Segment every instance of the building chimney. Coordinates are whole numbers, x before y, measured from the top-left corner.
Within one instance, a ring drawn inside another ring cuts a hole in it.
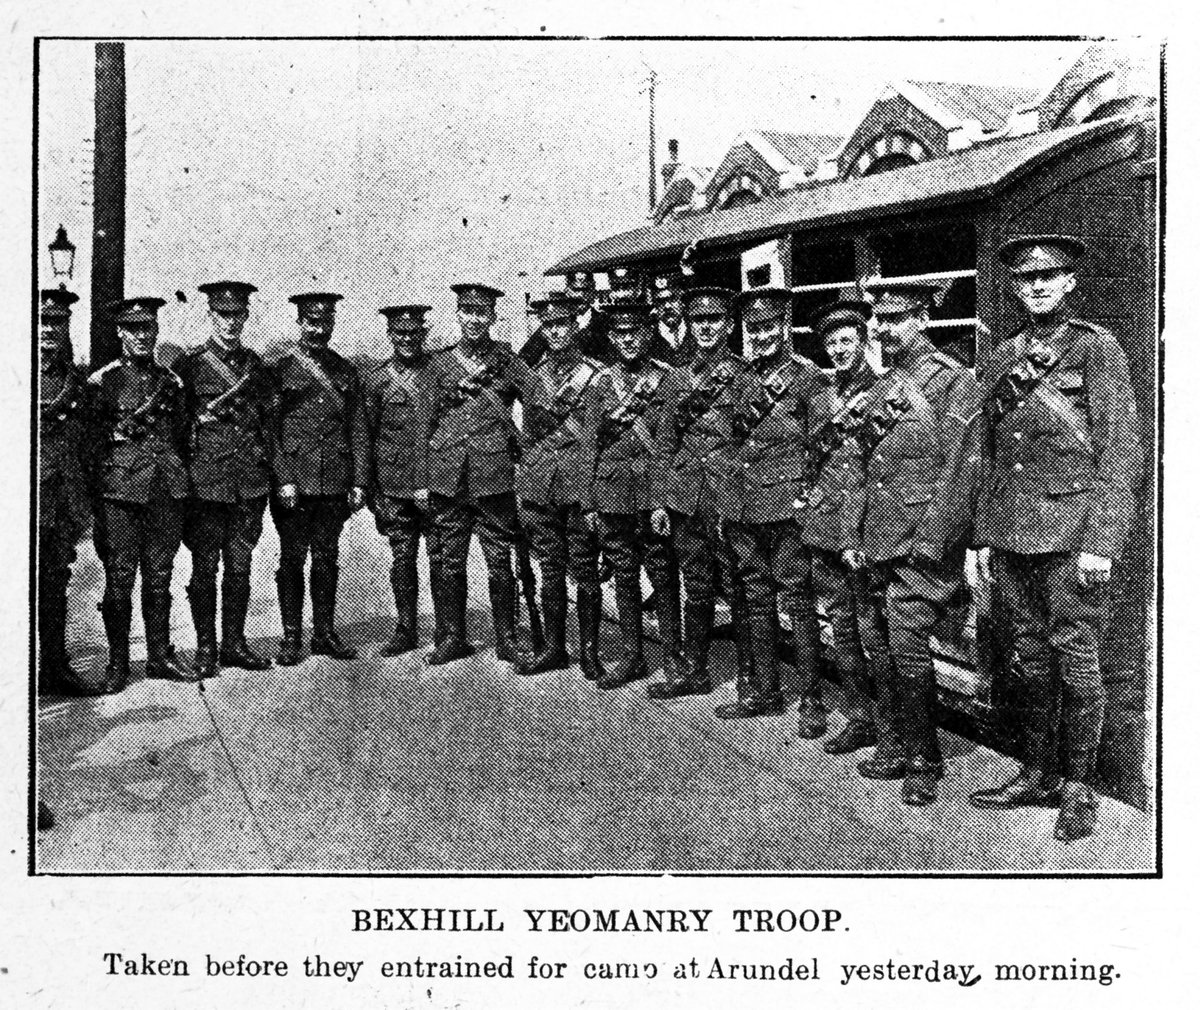
[[[679,153],[679,146],[677,138],[668,140],[668,159],[663,165],[661,170],[664,188],[669,186],[680,166],[678,159]]]

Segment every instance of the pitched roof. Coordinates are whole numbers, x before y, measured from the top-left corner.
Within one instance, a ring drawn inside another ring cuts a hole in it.
[[[920,89],[957,120],[977,120],[986,131],[996,131],[1007,123],[1009,115],[1015,107],[1035,102],[1041,93],[1036,89],[944,82],[918,81],[909,80],[905,83]]]
[[[945,205],[990,196],[1005,184],[1076,143],[1122,129],[1138,118],[1122,116],[1074,127],[1019,137],[974,147],[935,160],[870,176],[790,191],[781,196],[738,208],[681,218],[613,235],[563,258],[545,272],[550,275],[577,270],[604,270],[608,267],[676,254],[694,241],[708,246],[765,238],[787,232],[910,211],[929,204]]]
[[[820,160],[836,151],[843,139],[839,136],[793,133],[780,131],[759,129],[755,131],[772,145],[794,166],[809,170],[813,169]]]

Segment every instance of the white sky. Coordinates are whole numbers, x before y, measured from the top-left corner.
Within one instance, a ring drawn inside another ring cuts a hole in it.
[[[523,290],[544,286],[540,272],[562,256],[598,238],[645,222],[647,211],[647,97],[641,93],[650,64],[659,72],[657,130],[660,165],[670,137],[679,138],[684,161],[713,166],[739,131],[750,127],[847,134],[888,80],[910,78],[1050,88],[1085,48],[1083,43],[1009,42],[537,42],[130,42],[126,48],[128,95],[127,293],[168,296],[163,338],[192,343],[205,332],[198,283],[220,277],[248,279],[260,287],[248,336],[253,344],[292,332],[294,317],[286,296],[299,290],[332,288],[344,294],[334,346],[385,353],[380,305],[423,300],[433,305],[434,344],[453,339],[449,282],[482,279],[506,290],[497,337],[523,326]],[[86,297],[89,287],[90,175],[94,50],[90,42],[43,42],[40,85],[40,233],[44,247],[61,221],[79,248],[73,288]],[[78,305],[75,326],[77,354],[86,352],[87,305]],[[187,306],[174,302],[176,289],[188,294]]]

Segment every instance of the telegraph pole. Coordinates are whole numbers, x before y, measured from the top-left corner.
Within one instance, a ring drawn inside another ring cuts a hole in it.
[[[655,99],[657,72],[651,67],[648,87],[649,91],[649,211],[652,219],[657,203],[657,179],[655,133]]]
[[[107,304],[124,297],[126,162],[126,88],[124,43],[104,42],[95,45],[95,117],[93,229],[92,241],[90,363],[94,369],[119,357],[120,350],[115,328],[106,310]]]

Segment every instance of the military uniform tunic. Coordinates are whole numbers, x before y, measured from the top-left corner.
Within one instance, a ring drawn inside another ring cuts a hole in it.
[[[184,505],[190,491],[185,459],[187,424],[182,386],[175,373],[155,363],[119,359],[95,372],[88,380],[87,433],[93,471],[93,491],[99,503],[96,530],[97,551],[106,571],[105,604],[128,605],[139,568],[142,574],[144,603],[154,596],[168,596],[174,560],[181,542]]]
[[[523,456],[516,475],[515,486],[524,522],[541,568],[545,594],[565,590],[564,580],[568,571],[579,586],[597,585],[598,543],[582,519],[588,482],[585,427],[604,365],[575,350],[561,356],[546,355],[528,379],[523,399]]]
[[[310,548],[315,562],[336,566],[340,533],[350,513],[347,496],[352,488],[368,486],[369,444],[361,384],[354,366],[328,347],[309,349],[299,344],[292,352],[283,356],[272,369],[279,399],[275,440],[274,479],[277,489],[291,484],[297,488],[298,500],[292,508],[284,507],[274,498],[270,509],[281,539],[281,569],[301,570]]]
[[[968,429],[977,410],[977,384],[973,372],[939,351],[922,335],[899,356],[891,371],[876,383],[865,405],[852,462],[842,523],[843,547],[864,552],[868,600],[862,610],[860,631],[876,685],[882,745],[935,763],[941,761],[932,721],[935,687],[929,637],[944,608],[962,587],[962,564],[969,531],[969,512],[952,485]],[[959,509],[947,510],[945,502],[961,502]]]
[[[189,467],[193,496],[184,528],[184,541],[193,555],[193,585],[215,582],[219,560],[224,554],[227,591],[233,578],[249,577],[253,549],[260,539],[275,454],[275,427],[276,393],[272,376],[258,355],[248,348],[225,349],[211,341],[182,355],[174,366],[182,382],[189,427]]]
[[[843,380],[837,377],[813,399],[811,417],[810,487],[804,514],[802,539],[811,557],[813,596],[824,604],[832,633],[834,658],[846,696],[848,718],[866,720],[870,719],[868,677],[858,627],[858,613],[865,594],[862,576],[845,565],[840,556],[842,547],[841,517],[846,495],[846,484],[851,472],[856,412],[861,411],[877,376],[865,359],[857,370]]]
[[[818,632],[811,588],[809,558],[802,541],[802,509],[806,487],[812,402],[824,389],[828,380],[809,360],[783,352],[768,360],[755,361],[741,387],[734,416],[733,479],[738,490],[722,505],[745,592],[755,670],[753,684],[738,684],[743,700],[775,702],[780,690],[775,656],[777,615],[781,606],[791,619],[801,694],[807,697],[817,695]]]
[[[76,557],[76,545],[91,523],[91,514],[82,464],[83,438],[81,415],[85,398],[85,377],[72,363],[65,362],[59,367],[43,368],[39,377],[38,595],[39,665],[45,676],[66,665],[65,639],[68,583],[72,564]]]
[[[431,368],[428,354],[411,363],[390,359],[371,368],[364,377],[366,419],[370,435],[369,502],[379,532],[388,539],[393,557],[391,577],[401,623],[414,637],[418,588],[416,562],[420,539],[424,535],[432,572],[436,565],[436,550],[428,511],[415,504],[415,492],[428,490],[428,426]]]
[[[1065,318],[1052,327],[1027,327],[999,346],[986,373],[982,433],[982,486],[976,522],[976,542],[992,548],[998,602],[1011,627],[1030,759],[1045,771],[1057,771],[1058,755],[1054,751],[1056,698],[1061,684],[1064,740],[1070,778],[1087,781],[1101,730],[1105,697],[1099,658],[1111,610],[1110,584],[1078,585],[1077,556],[1082,552],[1118,561],[1126,544],[1135,509],[1134,491],[1142,476],[1143,458],[1126,356],[1111,332],[1085,321]]]

